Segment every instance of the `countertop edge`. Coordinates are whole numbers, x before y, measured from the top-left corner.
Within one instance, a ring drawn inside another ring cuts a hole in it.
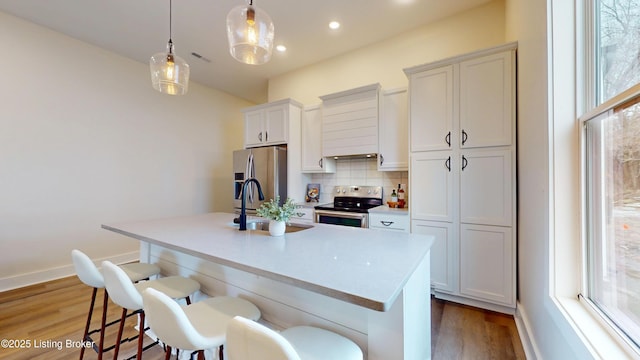
[[[409,279],[405,278],[390,298],[385,301],[377,301],[304,281],[243,264],[237,263],[226,259],[203,253],[191,250],[187,248],[170,244],[143,236],[118,229],[102,223],[102,228],[122,235],[177,251],[222,265],[230,267],[294,286],[316,293],[337,299],[373,310],[383,312],[388,311],[392,306]],[[416,269],[419,264],[415,264],[413,271]]]

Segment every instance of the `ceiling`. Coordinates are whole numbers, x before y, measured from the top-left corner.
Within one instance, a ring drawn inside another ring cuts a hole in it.
[[[191,69],[191,80],[257,103],[266,101],[268,79],[288,72],[385,39],[428,23],[483,4],[492,0],[305,0],[254,0],[253,5],[267,11],[275,24],[275,45],[283,44],[288,48],[285,53],[274,52],[270,62],[263,65],[248,65],[237,62],[229,54],[226,33],[226,16],[230,9],[245,2],[241,0],[175,0],[173,4],[173,40],[176,54],[188,62]],[[169,0],[0,0],[0,10],[143,63],[148,63],[150,56],[165,50],[169,35]],[[327,28],[330,20],[339,20],[343,26],[336,31]],[[191,53],[196,53],[209,60],[196,58]]]

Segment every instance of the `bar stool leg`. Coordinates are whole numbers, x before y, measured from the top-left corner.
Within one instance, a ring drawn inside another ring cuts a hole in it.
[[[86,339],[88,335],[90,325],[96,297],[98,288],[93,288],[92,294],[89,311],[87,316],[87,320],[84,332],[82,339],[83,343]],[[81,360],[83,359],[85,348],[84,346],[81,346],[80,359]]]
[[[140,311],[139,315],[140,315],[139,333],[138,340],[138,346],[136,359],[142,359],[143,344],[144,340],[145,324],[145,315],[144,311]]]
[[[104,347],[104,338],[106,323],[107,312],[108,300],[108,294],[106,288],[104,289],[103,304],[103,310],[101,322],[100,337],[100,342],[98,352],[98,360],[102,360],[102,358]]]
[[[114,350],[114,355],[113,359],[116,360],[118,355],[120,344],[122,337],[122,336],[124,325],[126,318],[127,309],[123,307],[121,319],[120,323]]]

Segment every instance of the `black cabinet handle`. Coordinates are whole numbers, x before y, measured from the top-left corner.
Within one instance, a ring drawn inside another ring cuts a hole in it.
[[[462,156],[462,171],[464,171],[468,164],[468,162],[467,158],[463,155]]]
[[[384,157],[381,153],[380,155],[380,165],[382,165],[384,161]]]
[[[395,222],[391,221],[381,221],[383,220],[380,221],[382,225],[387,226],[389,226],[393,224]]]
[[[261,140],[262,142],[262,132],[260,132],[258,137],[260,142]]]
[[[266,137],[265,135],[265,141],[269,142],[268,141],[268,132],[265,132]]]
[[[318,163],[319,163],[320,168],[323,168],[323,158],[321,158]]]
[[[464,129],[462,129],[462,145],[466,145],[465,144],[468,138],[468,135]]]
[[[451,133],[450,130],[446,136],[445,135],[445,140],[448,146],[451,147]]]
[[[297,217],[304,217],[302,216],[306,215],[306,213],[298,212],[296,214]]]
[[[451,168],[450,164],[451,158],[450,155],[446,161],[445,160],[445,165],[449,172],[451,172]]]

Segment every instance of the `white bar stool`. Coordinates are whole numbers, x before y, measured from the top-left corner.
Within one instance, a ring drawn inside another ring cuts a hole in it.
[[[122,269],[108,261],[103,261],[102,266],[106,289],[109,293],[112,300],[117,304],[123,308],[121,320],[114,351],[114,360],[118,359],[117,358],[127,311],[130,310],[140,315],[140,319],[138,339],[138,346],[136,358],[141,360],[143,348],[145,325],[145,313],[143,310],[143,304],[141,292],[148,288],[152,287],[164,293],[172,299],[180,299],[185,298],[188,305],[190,302],[190,295],[197,291],[200,287],[199,283],[191,279],[179,276],[175,276],[165,277],[154,280],[145,281],[133,284]]]
[[[298,326],[287,329],[279,333],[251,320],[237,316],[229,324],[227,331],[227,353],[229,360],[246,360],[250,359],[271,360],[363,360],[363,354],[360,348],[352,341],[331,331],[309,326]]]
[[[93,341],[90,335],[99,331],[99,344],[96,350],[98,354],[98,360],[101,360],[104,352],[111,350],[111,348],[104,349],[104,337],[105,327],[115,324],[117,321],[106,324],[106,318],[108,302],[108,293],[106,289],[104,290],[101,326],[99,329],[90,330],[90,325],[98,289],[104,289],[105,287],[103,275],[90,258],[80,250],[74,249],[71,253],[72,259],[77,276],[84,284],[93,288],[92,296],[82,341]],[[131,281],[136,282],[149,278],[160,273],[160,268],[154,264],[140,263],[132,263],[119,266],[125,271]],[[82,360],[84,355],[85,347],[81,345],[80,360]]]
[[[204,350],[219,348],[219,359],[223,360],[223,348],[226,338],[226,327],[233,317],[238,315],[257,321],[261,315],[260,310],[252,303],[242,298],[223,296],[209,298],[187,306],[181,306],[164,294],[152,288],[147,288],[142,294],[145,312],[147,315],[150,328],[167,347],[165,359],[169,359],[171,355],[171,348],[198,351],[198,359],[204,360]]]

